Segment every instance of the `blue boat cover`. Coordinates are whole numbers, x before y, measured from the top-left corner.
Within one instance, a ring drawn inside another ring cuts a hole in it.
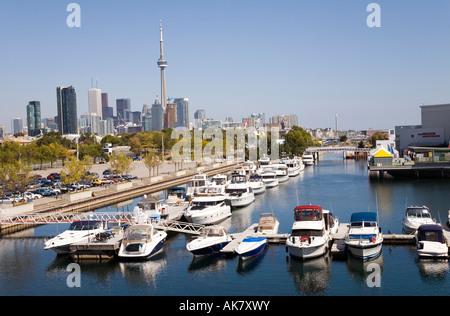
[[[268,240],[266,238],[262,237],[247,237],[249,238],[246,238],[242,241],[245,242],[259,242],[264,240]]]
[[[362,221],[369,222],[376,222],[377,220],[377,214],[374,212],[360,212],[358,213],[353,213],[351,216],[351,222],[364,222]]]

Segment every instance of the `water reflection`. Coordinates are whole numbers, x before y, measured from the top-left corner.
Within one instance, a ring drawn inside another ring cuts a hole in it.
[[[309,260],[300,260],[290,257],[288,264],[288,271],[293,279],[298,292],[307,295],[316,295],[325,294],[327,288],[331,277],[331,259],[328,255]]]

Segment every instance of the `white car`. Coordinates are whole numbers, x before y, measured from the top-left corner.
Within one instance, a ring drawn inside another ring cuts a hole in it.
[[[38,199],[44,197],[41,194],[29,192],[25,192],[24,195],[26,199],[31,199],[33,200]]]

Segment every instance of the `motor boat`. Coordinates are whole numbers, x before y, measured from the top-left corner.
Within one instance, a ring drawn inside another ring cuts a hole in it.
[[[206,174],[205,174],[200,173],[200,174],[195,175],[192,179],[188,181],[187,185],[186,194],[186,199],[190,199],[198,192],[199,188],[204,187],[209,185],[210,183],[207,178]]]
[[[119,248],[118,255],[119,259],[136,260],[145,260],[154,256],[162,251],[167,235],[165,231],[156,230],[152,224],[137,224],[129,226],[125,231],[124,237]]]
[[[266,188],[271,188],[275,187],[279,185],[279,182],[276,173],[273,169],[267,169],[261,172],[261,178],[264,183],[266,186]]]
[[[305,167],[301,158],[293,158],[295,159],[286,160],[286,162],[285,162],[288,168],[288,173],[289,177],[294,177],[299,175],[301,171],[303,171]]]
[[[376,258],[381,254],[383,238],[380,227],[378,225],[376,212],[358,212],[351,215],[350,227],[345,239],[345,244],[351,256],[364,261]]]
[[[251,175],[255,173],[257,168],[256,167],[255,163],[252,161],[247,161],[243,164],[242,168],[247,175]]]
[[[419,227],[424,224],[436,224],[435,220],[431,219],[431,214],[428,207],[424,206],[411,206],[406,209],[405,216],[403,219],[403,229],[406,234],[414,234]]]
[[[210,177],[210,185],[216,185],[223,186],[227,186],[230,182],[225,174],[216,174],[218,175],[214,175],[211,179]]]
[[[220,222],[231,216],[231,207],[227,203],[228,197],[220,186],[212,186],[207,188],[203,188],[201,192],[193,198],[188,208],[184,212],[184,216],[187,221],[192,223],[206,225],[215,224]]]
[[[329,212],[328,215],[328,219],[330,234],[335,234],[338,232],[339,226],[339,222],[338,218],[333,214],[335,213]]]
[[[417,245],[417,251],[420,258],[448,258],[448,247],[445,241],[441,225],[435,224],[422,224],[417,230],[415,237]]]
[[[279,222],[276,218],[273,213],[261,213],[256,231],[257,235],[263,235],[278,234]]]
[[[314,165],[314,159],[313,155],[308,153],[309,154],[304,154],[302,158],[303,162],[305,165],[306,166],[310,165]]]
[[[328,213],[330,211],[323,210],[321,206],[313,205],[304,205],[298,206],[294,209],[294,220],[291,233],[286,242],[287,250],[291,256],[301,259],[308,259],[321,256],[327,253],[332,240],[325,220],[324,213]]]
[[[233,173],[230,184],[227,187],[226,192],[229,196],[228,200],[232,208],[233,207],[244,207],[249,205],[255,201],[255,197],[250,184],[248,180],[246,175],[238,173]]]
[[[151,221],[159,221],[168,217],[169,213],[169,205],[165,203],[164,199],[154,196],[147,196],[145,195],[143,199],[139,201],[137,205],[134,210],[136,217],[141,216],[145,216],[147,217],[144,222],[148,220]],[[184,210],[186,206],[182,209]],[[183,203],[184,206],[184,200]],[[139,222],[139,220],[136,221]]]
[[[248,237],[244,239],[243,239],[241,243],[236,247],[235,252],[239,255],[240,259],[245,260],[252,258],[262,253],[263,251],[266,247],[268,243],[268,239],[263,237]]]
[[[190,241],[186,246],[187,250],[191,252],[195,256],[204,256],[211,255],[217,253],[232,240],[231,236],[228,234],[224,228],[220,226],[215,225],[213,226],[207,226],[202,229],[200,236]]]
[[[276,169],[275,171],[277,176],[278,182],[281,183],[285,182],[289,180],[289,176],[288,169],[287,165],[283,163],[279,163],[281,164],[273,164],[272,167],[273,165]]]
[[[88,242],[92,240],[98,234],[106,230],[102,221],[94,220],[84,220],[82,221],[76,221],[71,224],[67,230],[53,238],[46,241],[44,245],[44,249],[47,250],[52,249],[58,254],[71,254],[70,245],[74,243],[81,242]]]
[[[250,176],[249,180],[250,186],[254,194],[255,195],[259,195],[265,193],[266,189],[266,185],[265,184],[262,180],[261,176],[256,174],[254,174]]]

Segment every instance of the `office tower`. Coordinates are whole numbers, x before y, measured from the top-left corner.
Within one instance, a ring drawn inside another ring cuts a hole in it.
[[[5,130],[5,126],[0,126],[0,139],[3,139],[4,138],[6,133]]]
[[[167,102],[166,86],[165,77],[165,69],[167,66],[167,60],[164,58],[163,53],[163,37],[162,26],[162,22],[160,19],[160,57],[157,63],[158,66],[161,70],[161,104],[164,111],[166,110]]]
[[[152,106],[151,111],[152,115],[151,122],[151,130],[155,131],[159,131],[163,129],[163,125],[164,111],[161,103],[157,98]]]
[[[166,107],[166,109],[164,113],[164,127],[167,128],[173,128],[177,127],[177,105],[174,103],[168,103]]]
[[[149,114],[144,114],[142,118],[142,122],[143,130],[146,131],[150,131],[152,130],[151,119],[152,121],[152,116]]]
[[[206,119],[205,110],[197,110],[194,114],[194,124],[195,128],[202,128],[202,120]]]
[[[151,115],[151,106],[148,104],[144,104],[143,107],[142,111],[142,115]]]
[[[139,111],[133,111],[131,112],[130,113],[130,121],[135,124],[137,125],[141,125],[141,119],[142,113]]]
[[[96,88],[90,88],[88,92],[89,109],[89,113],[94,114],[101,116],[102,114],[102,97],[101,90]]]
[[[129,112],[131,112],[131,102],[129,98],[125,98],[127,99],[117,99],[116,102],[116,107],[117,115],[119,123],[123,124],[124,123],[129,122],[130,118],[129,117]]]
[[[177,122],[176,126],[179,127],[184,127],[189,128],[189,99],[187,98],[177,98],[173,100],[176,105],[177,109]]]
[[[22,119],[20,118],[16,118],[12,120],[12,124],[13,134],[20,133],[18,132],[23,132],[23,126]]]
[[[101,101],[103,109],[105,107],[109,107],[108,93],[101,93]]]
[[[76,93],[74,88],[71,86],[69,87],[57,87],[57,112],[58,116],[57,121],[59,132],[62,134],[77,134],[77,108]]]
[[[41,115],[40,102],[38,101],[30,101],[28,105],[27,106],[27,117],[28,135],[31,136],[36,136],[40,134],[41,132]]]

